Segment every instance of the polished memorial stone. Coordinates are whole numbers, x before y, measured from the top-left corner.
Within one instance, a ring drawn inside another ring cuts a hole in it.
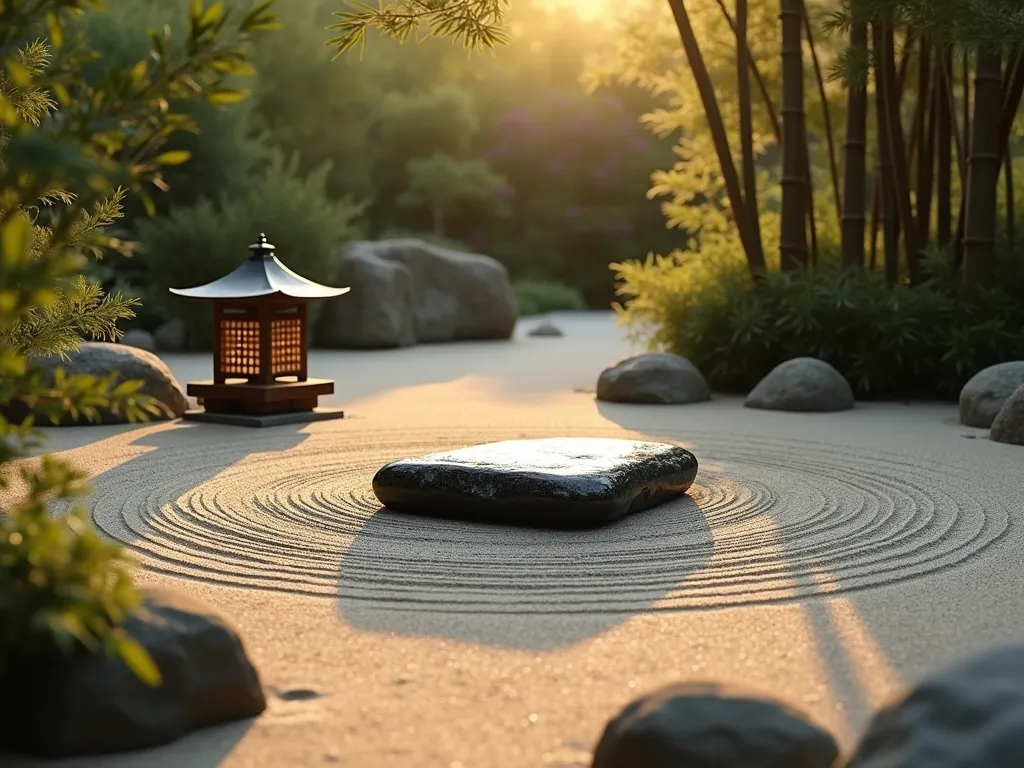
[[[496,442],[392,462],[379,469],[373,479],[373,490],[380,502],[391,511],[418,515],[544,527],[591,527],[605,524],[680,496],[688,490],[697,475],[698,461],[689,451],[672,444],[605,438],[552,438]]]

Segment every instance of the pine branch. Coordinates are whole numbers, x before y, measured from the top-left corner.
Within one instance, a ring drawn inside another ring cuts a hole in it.
[[[78,276],[67,287],[57,290],[57,298],[51,305],[31,311],[9,330],[0,334],[0,346],[8,348],[25,357],[44,355],[58,355],[63,357],[77,348],[82,339],[97,341],[116,341],[121,335],[116,322],[135,317],[134,308],[139,304],[138,299],[119,293],[104,296],[101,286]]]

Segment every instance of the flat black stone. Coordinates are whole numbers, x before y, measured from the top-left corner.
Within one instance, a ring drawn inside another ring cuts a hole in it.
[[[417,515],[555,528],[600,526],[681,496],[689,489],[698,472],[698,462],[691,452],[672,444],[603,438],[554,438],[546,439],[504,441],[395,461],[382,467],[373,478],[373,490],[380,502],[391,511]]]

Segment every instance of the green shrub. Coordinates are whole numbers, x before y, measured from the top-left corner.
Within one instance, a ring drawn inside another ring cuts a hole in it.
[[[584,298],[578,289],[562,283],[547,280],[529,279],[514,280],[513,287],[520,314],[524,316],[535,315],[553,311],[582,310],[586,308]]]
[[[139,597],[132,585],[130,563],[120,545],[107,542],[90,529],[86,510],[78,506],[66,514],[54,516],[40,498],[17,509],[17,514],[0,515],[0,593],[2,597],[0,643],[4,658],[0,662],[0,682],[10,670],[5,666],[9,658],[17,658],[22,664],[49,657],[55,647],[68,655],[83,645],[90,650],[127,652],[134,666],[153,681],[160,678],[148,657],[119,626],[126,615],[138,607]],[[42,459],[44,481],[35,490],[54,499],[67,499],[85,493],[85,476],[63,466],[49,454]]]
[[[332,50],[324,44],[326,26],[336,20],[334,13],[340,9],[336,0],[303,0],[301,12],[290,13],[282,30],[257,41],[252,50],[252,61],[257,71],[252,100],[258,122],[269,131],[269,142],[290,154],[300,152],[300,170],[306,174],[329,160],[334,166],[327,180],[328,195],[335,199],[350,197],[364,199],[373,196],[378,187],[375,170],[379,149],[373,139],[373,127],[376,123],[386,87],[373,68],[374,51],[367,51],[367,57],[352,56],[334,60]],[[407,47],[402,55],[409,56]]]
[[[112,61],[108,76],[94,80],[83,66],[89,59],[86,45],[60,45],[73,39],[72,18],[92,18],[99,3],[24,1],[4,2],[0,28],[0,160],[0,245],[0,535],[0,689],[14,706],[33,706],[30,687],[65,655],[87,651],[116,652],[145,683],[160,684],[160,672],[144,648],[127,634],[123,621],[139,605],[125,550],[89,527],[87,510],[64,505],[88,491],[87,476],[56,455],[40,454],[46,436],[35,428],[34,413],[44,414],[52,423],[68,412],[95,420],[100,407],[125,414],[131,422],[165,412],[153,398],[139,394],[142,382],[116,382],[116,371],[105,377],[52,375],[32,359],[34,352],[69,352],[84,338],[115,336],[115,320],[128,316],[132,302],[104,299],[99,288],[80,279],[89,258],[125,246],[103,230],[119,218],[125,190],[137,192],[153,181],[174,156],[160,155],[162,138],[175,135],[182,125],[176,106],[184,98],[211,98],[223,83],[223,61],[245,62],[245,50],[253,35],[272,27],[264,4],[236,24],[219,18],[220,4],[193,3],[187,30],[125,67]]]
[[[998,287],[968,303],[960,299],[958,281],[945,253],[929,257],[930,280],[918,287],[888,286],[876,273],[829,268],[797,273],[771,273],[756,287],[740,259],[720,256],[703,260],[698,254],[615,265],[626,306],[617,308],[623,322],[652,347],[666,349],[689,358],[719,391],[746,392],[777,364],[797,356],[814,356],[831,363],[847,378],[860,397],[955,397],[967,379],[983,367],[1010,359],[1024,359],[1024,258],[1007,251],[1000,257]]]
[[[290,268],[309,279],[330,283],[332,276],[332,257],[340,244],[359,235],[356,223],[363,207],[350,201],[330,201],[323,190],[331,167],[325,164],[307,176],[298,174],[298,157],[286,160],[281,152],[275,151],[266,167],[248,185],[240,195],[222,193],[215,202],[205,198],[192,206],[174,208],[167,216],[137,222],[136,231],[152,287],[160,292],[166,315],[183,317],[191,347],[206,347],[210,344],[211,324],[208,308],[202,305],[191,306],[165,292],[171,287],[187,287],[205,283],[232,271],[247,255],[246,247],[263,231],[277,248],[277,254]]]
[[[261,131],[256,101],[251,99],[224,105],[187,98],[172,100],[172,107],[194,123],[195,131],[177,131],[162,148],[161,152],[188,151],[191,156],[187,162],[164,169],[163,177],[168,189],[152,198],[161,214],[176,205],[191,205],[204,196],[214,196],[226,189],[233,189],[268,158],[270,147],[267,136]],[[106,13],[89,13],[74,24],[100,56],[85,69],[90,80],[100,77],[107,67],[115,65],[127,72],[134,63],[148,55],[150,48],[149,30],[160,29],[167,23],[176,39],[183,33],[189,23],[180,0],[106,0]],[[138,200],[131,198],[126,203],[124,225],[145,217],[145,211]],[[230,75],[224,84],[233,88],[246,89],[258,84],[257,78]],[[274,44],[275,34],[254,43],[253,48]],[[239,7],[252,4],[234,1],[226,5],[235,14],[239,14]],[[131,278],[137,277],[127,264]]]

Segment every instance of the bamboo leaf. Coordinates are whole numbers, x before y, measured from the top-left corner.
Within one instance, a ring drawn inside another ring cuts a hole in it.
[[[12,267],[23,261],[27,258],[28,243],[31,232],[31,225],[26,217],[16,214],[9,217],[0,228],[0,246],[4,263]]]
[[[54,49],[58,50],[63,46],[64,38],[64,29],[63,22],[56,13],[50,12],[46,14],[46,23],[48,31],[50,43]]]
[[[204,27],[214,24],[223,16],[223,3],[219,0],[206,9],[199,21],[199,26]]]
[[[162,682],[162,676],[159,669],[148,652],[137,641],[125,635],[117,641],[117,653],[126,665],[142,682],[151,687],[158,687]]]
[[[212,104],[221,106],[235,104],[245,100],[249,94],[245,91],[235,89],[223,88],[212,90],[206,99]]]
[[[171,166],[184,164],[191,159],[191,152],[187,150],[172,150],[161,154],[155,157],[153,161],[159,164]]]

